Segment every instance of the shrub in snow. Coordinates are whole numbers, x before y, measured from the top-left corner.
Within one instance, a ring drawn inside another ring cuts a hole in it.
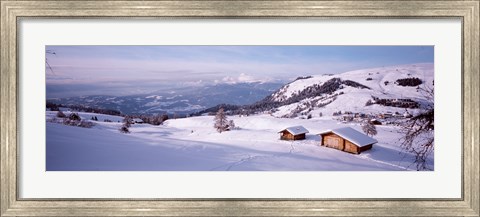
[[[231,130],[239,129],[240,128],[236,126],[233,120],[229,120],[228,123],[228,129]]]
[[[122,133],[130,133],[129,129],[124,123],[121,128],[118,130]]]
[[[89,121],[82,120],[80,121],[79,122],[77,126],[79,127],[88,128],[94,127],[92,126],[96,125],[94,123]]]
[[[56,115],[56,117],[61,118],[65,118],[66,116],[63,112],[59,110]]]
[[[367,122],[362,125],[362,129],[365,134],[372,136],[377,135],[377,131],[375,125],[374,125],[369,121]]]
[[[312,115],[310,114],[308,114],[307,119],[311,119],[312,117]]]
[[[64,125],[72,126],[76,126],[78,121],[68,119],[64,119],[63,122]]]
[[[372,78],[367,78],[366,81],[374,80]]]
[[[90,128],[94,126],[95,124],[92,122],[84,120],[72,120],[68,118],[69,119],[64,119],[63,122],[64,125],[73,126],[75,126],[85,128]]]
[[[319,117],[322,117],[323,115],[323,113],[321,111],[319,114]]]
[[[104,122],[113,122],[109,119],[104,119]]]
[[[75,121],[79,121],[81,120],[80,116],[76,113],[72,113],[68,116],[68,120]]]

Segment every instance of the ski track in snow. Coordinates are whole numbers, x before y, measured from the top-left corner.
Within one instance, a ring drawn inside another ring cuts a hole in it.
[[[275,154],[271,155],[258,155],[254,156],[248,155],[248,157],[242,158],[239,160],[235,162],[230,163],[213,168],[211,171],[217,171],[221,168],[226,167],[225,171],[230,171],[232,168],[248,162],[251,161],[262,158],[264,159],[266,158],[270,158],[281,157],[290,154],[294,154],[295,148],[293,144],[293,142],[292,141],[290,145],[290,149],[288,152],[284,153]]]
[[[400,166],[400,165],[383,161],[373,159],[369,157],[369,155],[364,153],[362,156],[362,154],[356,155],[355,156],[362,159],[377,163],[394,167],[396,167],[402,170],[412,170],[407,167]]]

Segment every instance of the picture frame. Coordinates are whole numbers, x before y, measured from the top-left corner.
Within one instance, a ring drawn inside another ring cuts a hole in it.
[[[1,216],[189,216],[331,216],[335,215],[354,216],[480,216],[479,181],[479,98],[480,94],[479,51],[479,1],[288,1],[82,1],[17,1],[1,0],[1,50],[0,99],[1,111],[0,115],[1,187]],[[297,19],[324,18],[370,19],[381,18],[431,18],[438,19],[455,17],[462,19],[462,98],[462,141],[462,199],[456,199],[310,199],[297,199],[293,198],[277,199],[153,199],[149,200],[137,199],[92,199],[88,198],[63,200],[59,199],[23,199],[18,197],[18,157],[21,153],[18,148],[19,129],[18,124],[19,112],[18,103],[19,99],[18,44],[18,20],[36,17],[73,18],[119,18],[132,19],[136,17],[153,18],[159,17],[178,18],[235,18],[239,19],[256,18],[293,18]]]

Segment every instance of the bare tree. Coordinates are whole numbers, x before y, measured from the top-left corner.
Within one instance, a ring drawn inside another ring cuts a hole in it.
[[[373,137],[375,135],[377,135],[377,131],[375,125],[374,125],[369,121],[365,122],[362,126],[362,129],[364,133]]]
[[[48,58],[45,58],[45,62],[47,67],[49,68],[53,75],[55,75],[54,71],[53,70],[48,61]],[[46,50],[46,54],[56,55],[56,53],[52,50]]]
[[[236,126],[233,120],[229,120],[228,123],[228,128],[229,130],[233,130],[236,129]]]
[[[222,132],[228,130],[228,122],[223,108],[220,108],[216,114],[215,118],[214,119],[215,123],[214,125],[214,129],[215,127],[220,134]]]
[[[419,88],[424,94],[425,98],[430,102],[424,106],[423,111],[415,115],[404,123],[400,131],[405,135],[400,140],[401,142],[401,147],[409,153],[414,154],[415,158],[414,162],[417,170],[429,170],[427,160],[430,154],[433,153],[434,149],[434,94],[433,81],[432,83],[432,87]]]
[[[126,127],[130,127],[132,122],[133,122],[132,118],[131,117],[127,115],[127,116],[124,117],[123,122]]]
[[[119,129],[120,132],[125,133],[130,133],[129,128],[131,125],[132,120],[128,115],[124,117],[122,126]]]

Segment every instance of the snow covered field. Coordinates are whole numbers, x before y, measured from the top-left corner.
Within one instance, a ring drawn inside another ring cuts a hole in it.
[[[356,124],[343,124],[329,117],[317,117],[310,119],[298,119],[276,118],[269,115],[256,115],[244,117],[228,116],[241,129],[219,133],[213,127],[213,116],[205,116],[168,120],[163,125],[135,124],[130,128],[131,134],[123,134],[118,131],[122,117],[85,113],[79,113],[82,119],[90,119],[92,115],[100,119],[93,128],[82,128],[47,122],[47,135],[46,148],[47,158],[46,167],[47,171],[341,171],[414,170],[412,156],[401,151],[398,140],[401,135],[397,133],[398,128],[393,126],[377,126],[378,135],[373,137],[379,141],[373,148],[358,155],[320,146],[320,137],[315,134],[330,129],[348,126],[361,131],[360,126]],[[283,141],[277,132],[283,128],[296,125],[302,125],[310,131],[305,141]],[[56,112],[46,111],[47,120],[55,116]],[[428,163],[433,170],[433,155]],[[103,119],[109,119],[114,122],[103,122]]]

